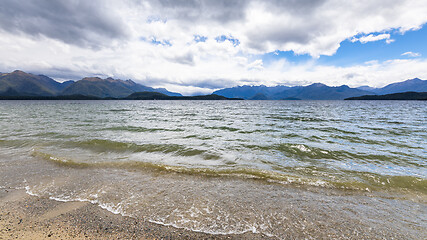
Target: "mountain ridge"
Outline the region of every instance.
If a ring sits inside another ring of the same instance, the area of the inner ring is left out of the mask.
[[[227,97],[240,97],[245,99],[256,100],[326,100],[341,100],[349,97],[366,95],[369,94],[375,94],[371,92],[349,87],[345,85],[337,87],[330,87],[321,83],[314,83],[307,86],[298,86],[292,87],[280,86],[280,91],[275,87],[267,87],[263,86],[261,92],[259,86],[245,86],[223,89],[213,92],[213,94],[221,95]],[[234,94],[233,89],[237,89],[240,94]],[[250,90],[243,94],[242,90]],[[250,96],[252,92],[254,95]]]
[[[19,94],[23,95],[38,96],[53,96],[60,92],[64,85],[46,76],[42,75],[36,75],[23,72],[23,71],[16,70],[11,73],[3,73],[0,77],[0,93],[8,91],[14,91]]]
[[[363,86],[356,88],[352,88],[346,85],[336,86],[330,86],[320,83],[315,83],[305,86],[299,86],[289,87],[281,85],[273,87],[268,87],[263,85],[257,86],[253,86],[245,85],[222,89],[212,92],[215,94],[227,97],[238,97],[250,100],[341,100],[352,97],[357,97],[366,95],[387,94],[412,91],[419,92],[427,92],[427,80],[422,80],[418,78],[414,78],[400,82],[390,84],[382,88],[375,88],[368,86]]]
[[[5,95],[0,95],[0,100],[242,100],[244,99],[232,98],[226,98],[226,97],[213,94],[208,95],[186,96],[170,96],[162,93],[156,92],[134,92],[128,96],[120,98],[113,98],[109,97],[103,98],[78,94],[74,95],[69,95],[47,96],[27,96]]]
[[[125,97],[135,92],[149,91],[153,92],[156,91],[171,96],[183,96],[179,93],[171,92],[163,88],[155,88],[149,87],[136,83],[130,79],[126,80],[114,79],[110,77],[104,79],[97,77],[86,77],[76,81],[68,81],[61,83],[54,80],[44,75],[37,75],[16,70],[10,73],[2,73],[0,76],[0,95],[7,96],[53,96],[76,95],[92,96],[102,98],[120,98]]]
[[[187,96],[169,96],[161,93],[155,92],[136,92],[122,99],[129,100],[242,100],[244,99],[234,98],[229,98],[222,96],[214,94],[207,95]]]
[[[427,92],[427,80],[422,80],[418,78],[412,78],[414,79],[409,79],[404,81],[390,84],[382,88],[378,88],[373,90],[372,91],[377,94],[382,94],[382,95],[386,94],[390,94],[404,92],[411,92],[409,91],[418,92]]]
[[[103,79],[99,77],[86,77],[76,81],[68,81],[60,83],[47,76],[28,73],[18,70],[8,73],[0,73],[0,96],[67,96],[80,95],[101,98],[124,98],[136,92],[156,92],[164,94],[168,96],[183,96],[179,93],[171,92],[163,88],[153,88],[139,84],[129,79],[128,80],[114,79],[110,77]],[[348,98],[369,95],[380,95],[405,92],[427,92],[427,80],[422,80],[418,78],[414,78],[400,82],[389,84],[381,88],[375,88],[368,86],[361,86],[356,88],[352,88],[346,85],[336,86],[330,86],[320,83],[315,83],[305,86],[296,86],[292,87],[280,85],[272,87],[268,87],[264,85],[254,86],[245,85],[221,89],[213,92],[212,94],[229,98],[233,98],[253,100],[342,100]]]

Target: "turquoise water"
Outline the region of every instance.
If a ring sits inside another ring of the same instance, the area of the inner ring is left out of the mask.
[[[337,236],[348,236],[350,228],[372,236],[394,234],[398,237],[416,238],[425,235],[427,182],[427,103],[419,101],[179,101],[1,101],[0,106],[0,160],[1,168],[0,187],[26,188],[29,194],[65,201],[75,200],[92,202],[113,212],[167,225],[216,234],[254,232],[280,238],[287,236],[322,236],[318,226],[342,229],[336,231]],[[388,216],[390,220],[380,224],[381,217]],[[343,221],[353,227],[344,226]]]

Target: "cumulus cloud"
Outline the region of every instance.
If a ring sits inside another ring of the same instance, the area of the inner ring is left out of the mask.
[[[422,55],[420,53],[412,52],[406,52],[401,54],[402,56],[415,57],[419,57]]]
[[[40,0],[17,1],[13,0],[2,0],[0,10],[0,28],[5,31],[30,35],[36,37],[44,36],[49,38],[58,39],[66,43],[75,44],[81,46],[88,46],[98,48],[104,45],[114,39],[118,39],[126,37],[126,24],[121,21],[121,17],[109,8],[111,5],[104,1],[93,0],[89,1],[80,0],[68,1]]]
[[[248,64],[248,69],[251,70],[255,69],[258,70],[262,70],[264,69],[263,65],[263,61],[260,59],[258,59],[252,62],[253,63]]]
[[[184,93],[209,92],[217,88],[234,86],[240,84],[268,85],[283,84],[304,84],[314,82],[323,82],[329,84],[377,85],[416,76],[424,77],[423,59],[407,59],[413,66],[406,62],[374,62],[345,68],[319,65],[315,60],[319,55],[334,55],[343,40],[351,39],[362,42],[379,41],[392,42],[389,31],[400,31],[403,35],[406,31],[419,29],[427,20],[427,2],[407,0],[355,1],[325,0],[136,0],[110,1],[95,0],[89,1],[31,0],[25,1],[3,0],[0,9],[0,51],[4,57],[0,62],[0,71],[4,72],[18,69],[45,74],[65,80],[97,75],[125,79],[132,79],[154,87],[163,87]],[[301,64],[294,64],[282,59],[266,64],[257,56],[274,51],[292,51],[296,54],[310,54],[314,60]],[[413,56],[408,53],[403,56]],[[364,83],[370,80],[372,84]]]
[[[222,23],[228,23],[234,21],[239,21],[245,17],[245,11],[250,1],[244,0],[216,0],[212,1],[200,0],[151,0],[146,2],[147,9],[153,9],[154,13],[166,19],[171,19],[195,23],[195,21],[204,23],[212,21]]]
[[[359,41],[363,44],[370,42],[372,42],[382,40],[387,40],[387,43],[392,43],[388,40],[393,40],[391,39],[390,38],[390,34],[381,34],[377,35],[369,34],[369,35],[358,38],[354,37],[350,40],[353,42],[355,42]]]

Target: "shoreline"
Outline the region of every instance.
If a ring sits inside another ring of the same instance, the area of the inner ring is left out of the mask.
[[[216,235],[193,231],[157,224],[141,219],[137,219],[112,213],[94,204],[87,202],[63,202],[29,195],[22,189],[0,188],[0,239],[46,239],[50,238],[55,239],[243,239],[269,239],[269,237],[262,234],[246,233],[242,234]]]

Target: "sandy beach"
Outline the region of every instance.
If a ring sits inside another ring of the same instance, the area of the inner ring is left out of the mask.
[[[5,189],[0,189],[0,239],[243,239],[269,239],[264,235],[247,233],[238,235],[213,235],[189,231],[168,226],[164,226],[148,222],[143,220],[114,214],[93,204],[85,202],[61,202],[49,199],[31,196],[25,193],[25,190]]]
[[[256,234],[250,233],[222,235],[201,233],[153,223],[143,220],[111,213],[94,204],[86,202],[63,202],[45,198],[41,198],[29,195],[23,190],[4,188],[0,191],[0,239],[276,239],[260,233]],[[362,238],[375,239],[407,239],[406,234],[387,233],[365,228],[366,232],[361,231],[353,228],[355,226],[348,226],[347,234],[342,235],[329,228],[320,229],[312,236],[306,235],[301,232],[292,232],[284,239],[298,239],[311,238],[315,235],[321,239],[358,239]]]

